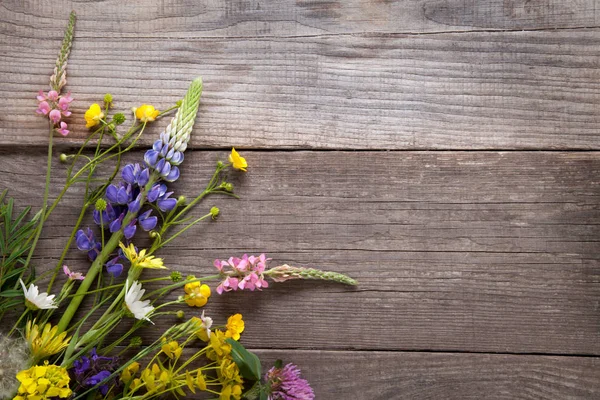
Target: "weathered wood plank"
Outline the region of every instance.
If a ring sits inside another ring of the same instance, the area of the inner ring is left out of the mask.
[[[285,351],[270,351],[257,351],[266,370],[277,359],[295,363],[301,367],[302,373],[310,382],[318,399],[379,400],[404,399],[435,400],[439,399],[452,400],[482,399],[497,400],[567,400],[582,399],[590,400],[600,398],[600,363],[598,358],[552,357],[470,354],[371,352]]]
[[[71,142],[80,142],[87,131],[84,127],[83,114],[89,103],[101,101],[105,92],[112,92],[120,112],[148,101],[163,109],[180,99],[192,77],[203,75],[205,88],[192,148],[220,148],[230,146],[253,148],[403,149],[597,149],[600,145],[598,127],[600,123],[600,30],[549,32],[476,33],[409,36],[366,36],[176,40],[145,37],[127,40],[113,36],[102,38],[78,36],[74,45],[69,73],[69,88],[77,99],[73,106]],[[41,145],[46,143],[46,123],[34,114],[36,92],[47,85],[60,40],[43,37],[18,37],[5,34],[0,44],[0,88],[5,98],[0,115],[0,145],[24,144]]]
[[[62,23],[69,9],[73,9],[79,14],[79,34],[88,37],[102,37],[106,36],[168,38],[213,37],[289,37],[315,35],[371,33],[431,33],[445,31],[551,29],[562,28],[600,27],[600,17],[596,14],[597,3],[593,0],[581,0],[575,1],[547,0],[532,2],[520,0],[505,1],[501,0],[468,1],[458,0],[427,0],[403,1],[352,0],[298,1],[286,0],[274,2],[252,1],[186,0],[123,2],[117,0],[81,3],[73,1],[58,0],[52,3],[16,0],[6,1],[2,2],[2,21],[0,29],[21,37],[42,36],[48,33],[59,36]]]
[[[242,312],[247,320],[246,343],[257,348],[267,343],[275,348],[327,349],[436,350],[531,353],[600,354],[600,320],[598,294],[600,282],[599,233],[600,160],[597,153],[516,152],[246,152],[250,167],[248,175],[231,174],[242,200],[212,198],[198,215],[217,203],[223,212],[218,221],[191,231],[162,252],[170,267],[185,273],[212,273],[212,259],[264,251],[274,258],[273,262],[319,267],[348,273],[362,283],[356,290],[333,285],[292,282],[276,285],[261,293],[234,293],[213,297],[206,311],[222,322],[229,313]],[[44,153],[3,152],[0,165],[0,187],[9,187],[22,204],[40,203]],[[51,265],[62,247],[77,213],[77,190],[56,213],[42,239],[37,260],[41,266]],[[176,193],[190,196],[201,191],[220,152],[194,152],[187,154],[182,178],[175,186]],[[82,253],[73,250],[67,263],[78,270],[86,267]]]

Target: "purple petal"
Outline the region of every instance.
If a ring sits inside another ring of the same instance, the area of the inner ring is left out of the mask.
[[[129,203],[128,204],[128,208],[129,212],[133,213],[137,213],[140,210],[141,206],[141,199],[142,201],[141,192],[136,198],[135,200]]]
[[[160,140],[156,140],[153,144],[153,150],[157,152],[160,152],[163,146],[163,144],[162,140],[158,139]]]
[[[141,227],[146,231],[152,230],[155,227],[157,223],[157,217],[155,216],[150,216],[151,210],[149,210],[140,216],[138,221]]]
[[[107,264],[106,266],[107,272],[113,276],[114,277],[119,277],[123,271],[123,265],[119,263],[114,263],[116,264],[109,265]]]
[[[149,150],[145,153],[144,158],[145,164],[149,167],[155,167],[156,164],[158,160],[159,152],[155,150]]]
[[[123,212],[119,217],[120,218],[115,219],[109,226],[109,231],[112,233],[119,231],[121,228],[122,222],[125,215]]]
[[[164,166],[167,161],[164,159],[160,159],[156,164],[155,169],[160,172],[164,167]]]
[[[130,199],[130,193],[128,193],[128,191],[126,187],[122,187],[118,189],[117,194],[117,201],[115,201],[119,204],[126,204]]]
[[[171,164],[176,165],[178,165],[182,163],[184,158],[184,153],[180,152],[181,151],[176,151],[173,155],[170,160]]]
[[[131,164],[127,164],[124,168],[122,172],[122,177],[124,181],[130,184],[134,184],[135,182],[134,166]]]
[[[147,200],[152,203],[153,202],[159,197],[160,193],[160,186],[159,184],[155,184],[152,188],[147,194]]]
[[[114,185],[112,184],[108,186],[106,190],[106,198],[111,202],[118,203],[117,194],[119,189]]]
[[[180,174],[178,167],[174,166],[173,166],[170,172],[164,179],[169,182],[173,182],[175,181],[179,178]]]
[[[166,198],[168,199],[158,200],[157,203],[158,206],[161,211],[166,212],[171,211],[176,205],[178,200],[170,198]]]
[[[124,228],[123,233],[124,231],[124,235],[127,239],[131,239],[135,234],[136,230],[136,220],[134,219],[131,223]]]
[[[148,183],[150,174],[149,169],[146,168],[139,173],[137,180],[138,185],[141,187],[143,187]]]

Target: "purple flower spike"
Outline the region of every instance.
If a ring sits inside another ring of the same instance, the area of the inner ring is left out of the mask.
[[[119,277],[123,271],[123,264],[119,263],[120,258],[119,257],[115,257],[105,264],[107,270],[109,274],[110,274],[114,277]]]
[[[152,210],[148,210],[148,211],[144,213],[139,216],[139,223],[142,228],[146,231],[149,231],[153,229],[157,224],[157,217],[155,216],[150,216]]]
[[[136,229],[136,224],[137,220],[135,219],[132,221],[123,229],[124,235],[126,239],[130,239],[135,235]]]

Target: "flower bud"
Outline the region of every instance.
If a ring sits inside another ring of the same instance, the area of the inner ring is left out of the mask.
[[[130,347],[140,347],[143,343],[141,337],[137,336],[136,337],[132,337],[130,341]]]
[[[178,100],[176,103],[176,105],[177,107],[181,107],[182,101],[184,100]]]
[[[180,310],[178,310],[176,314],[179,319],[183,319],[185,316],[185,315],[184,311]]]
[[[219,208],[215,207],[213,207],[210,209],[210,213],[213,220],[218,216],[220,212]]]
[[[113,116],[113,121],[116,125],[120,125],[124,123],[126,120],[126,118],[124,114],[122,113],[118,113]]]
[[[171,271],[170,277],[173,282],[178,282],[182,280],[182,275],[181,273],[177,271],[173,271],[172,273]]]
[[[95,205],[95,209],[100,212],[106,210],[107,206],[107,202],[102,198],[100,198],[96,201]]]
[[[108,93],[104,95],[104,103],[108,106],[110,106],[113,100],[112,94]]]
[[[227,182],[226,184],[225,182],[224,189],[229,192],[233,192],[234,187],[232,183]]]
[[[67,162],[68,156],[66,154],[62,153],[63,154],[60,154],[59,158],[60,162],[64,163]]]
[[[178,197],[177,201],[177,205],[179,205],[180,206],[185,204],[186,202],[186,197],[182,195]]]

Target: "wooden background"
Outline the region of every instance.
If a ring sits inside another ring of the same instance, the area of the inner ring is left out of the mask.
[[[266,365],[278,358],[299,364],[320,399],[600,399],[600,17],[598,0],[484,0],[164,1],[67,1],[1,0],[0,5],[0,184],[22,203],[39,206],[45,164],[46,122],[34,114],[36,92],[47,85],[70,9],[79,13],[67,85],[76,99],[69,138],[58,138],[58,151],[68,152],[86,136],[82,113],[109,91],[121,111],[145,101],[164,109],[182,96],[190,80],[200,74],[206,82],[199,115],[176,192],[190,196],[203,188],[215,161],[236,145],[251,165],[246,176],[232,175],[240,200],[213,198],[203,206],[220,205],[221,219],[194,230],[161,252],[171,268],[187,273],[210,273],[213,258],[265,252],[277,262],[346,272],[361,282],[357,289],[319,283],[293,282],[276,285],[261,293],[236,293],[212,297],[206,311],[217,319],[242,311],[248,325],[242,342],[259,353]],[[41,268],[55,262],[76,215],[80,193],[76,188],[54,215],[43,237],[35,260]],[[139,159],[166,121],[156,122],[131,160]],[[67,262],[76,269],[86,268],[81,252],[72,251]],[[63,171],[58,165],[54,182],[59,186]]]

